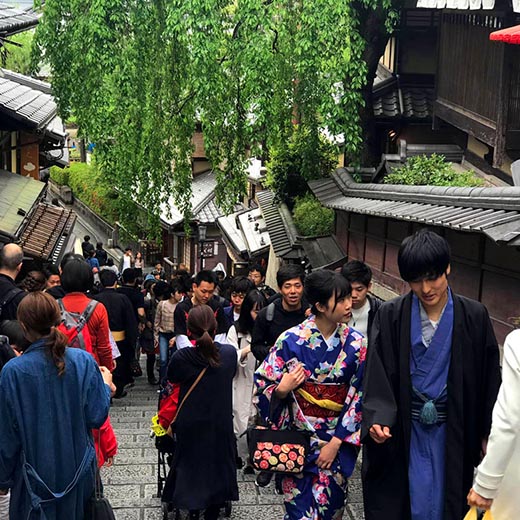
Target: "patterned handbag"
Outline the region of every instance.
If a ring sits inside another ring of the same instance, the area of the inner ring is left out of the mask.
[[[250,429],[248,437],[250,463],[258,471],[293,474],[302,473],[310,448],[310,433],[294,429],[294,420],[291,403],[289,405],[289,429],[279,430],[271,423],[266,426],[256,426]]]

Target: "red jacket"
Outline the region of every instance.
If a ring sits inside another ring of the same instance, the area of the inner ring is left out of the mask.
[[[179,402],[180,384],[174,384],[171,394],[162,401],[158,413],[158,420],[161,426],[166,430],[168,429],[174,418],[176,414]]]
[[[93,429],[92,432],[95,443],[96,454],[97,454],[98,467],[102,467],[109,457],[114,457],[116,454],[118,445],[116,436],[110,421],[110,417],[108,417],[100,429]]]

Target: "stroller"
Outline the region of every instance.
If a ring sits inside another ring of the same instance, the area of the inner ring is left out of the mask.
[[[163,493],[168,481],[176,444],[174,438],[168,434],[159,421],[159,414],[173,418],[178,402],[178,387],[166,381],[162,386],[159,392],[158,409],[158,414],[152,418],[152,434],[155,438],[155,445],[158,453],[157,474],[157,497],[163,499]],[[181,520],[181,511],[173,507],[173,504],[163,500],[161,501],[163,520],[168,520],[170,513],[173,513],[174,520]],[[223,506],[225,519],[231,517],[231,502],[226,502]]]

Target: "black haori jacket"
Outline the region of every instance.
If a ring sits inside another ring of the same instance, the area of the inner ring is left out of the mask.
[[[407,520],[411,519],[408,482],[408,469],[411,427],[410,328],[412,293],[383,304],[378,311],[370,331],[366,370],[364,379],[363,416],[362,434],[365,445],[362,471],[366,520]],[[500,385],[499,351],[487,310],[483,305],[470,299],[453,294],[454,318],[451,358],[448,381],[445,500],[443,520],[461,520],[467,511],[466,496],[472,485],[474,467],[480,462],[481,442],[489,436],[492,411]],[[372,424],[391,426],[392,438],[380,445],[376,444],[367,433]]]

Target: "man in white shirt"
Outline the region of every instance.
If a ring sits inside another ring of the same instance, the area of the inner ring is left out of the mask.
[[[342,267],[341,274],[350,282],[352,289],[352,317],[348,325],[368,338],[369,331],[375,315],[381,304],[382,300],[375,296],[368,294],[371,289],[372,285],[371,281],[372,277],[372,272],[369,266],[361,261],[354,260],[347,263]]]

